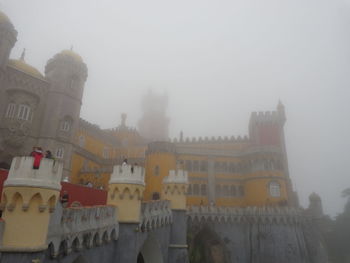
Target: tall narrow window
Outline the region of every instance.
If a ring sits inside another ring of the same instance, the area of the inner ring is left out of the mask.
[[[80,147],[84,147],[85,145],[85,136],[84,135],[80,135],[79,138],[79,145]]]
[[[199,185],[198,184],[194,184],[193,187],[193,195],[199,195],[200,194],[199,191]]]
[[[280,184],[278,182],[274,181],[272,181],[271,183],[270,181],[269,187],[269,191],[271,196],[274,197],[280,197],[281,193],[280,192]]]
[[[20,106],[19,104],[18,114],[17,116],[19,120],[23,120],[27,121],[30,120],[30,116],[31,110],[29,106],[22,104]]]
[[[238,188],[238,192],[239,196],[242,196],[240,197],[244,196],[245,192],[244,194],[245,190],[244,192],[244,188],[241,184]]]
[[[106,147],[104,147],[103,152],[103,158],[108,159],[110,155],[109,153],[109,149]]]
[[[236,187],[237,186],[233,185],[231,187],[230,195],[234,197],[237,195],[236,191]]]
[[[193,170],[194,172],[198,172],[199,170],[199,164],[197,160],[196,159],[193,163]]]
[[[56,157],[60,159],[62,159],[64,156],[64,148],[63,147],[59,147],[58,149],[57,147],[56,153]]]
[[[158,165],[154,167],[154,174],[155,176],[159,176],[160,172],[160,169]]]
[[[202,196],[206,196],[207,194],[207,188],[206,184],[202,184],[201,187],[201,194]]]
[[[64,119],[61,123],[61,129],[62,131],[69,132],[71,128],[72,122],[70,119]]]
[[[16,104],[12,103],[10,103],[7,108],[6,115],[4,115],[8,118],[14,118],[16,109]]]
[[[190,160],[186,160],[186,169],[188,172],[192,172],[192,161]]]

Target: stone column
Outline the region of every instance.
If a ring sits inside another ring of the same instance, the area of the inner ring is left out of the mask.
[[[171,227],[170,240],[169,250],[168,255],[168,263],[188,263],[187,238],[187,226],[186,203],[186,196],[188,184],[188,175],[186,171],[181,170],[173,171],[169,171],[169,176],[165,177],[163,181],[162,199],[169,200],[171,205],[173,219],[173,223]]]

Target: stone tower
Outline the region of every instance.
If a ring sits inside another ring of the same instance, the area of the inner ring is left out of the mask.
[[[9,58],[10,53],[17,40],[17,32],[7,16],[3,13],[0,10],[0,68],[4,70],[6,66]]]
[[[166,114],[167,107],[168,103],[168,99],[166,95],[160,95],[156,94],[150,91],[143,97],[142,103],[142,107],[143,115],[139,122],[139,129],[141,136],[152,142],[153,141],[161,141],[168,140],[168,132],[169,120]]]
[[[63,176],[68,177],[71,169],[70,164],[72,149],[72,145],[75,133],[78,126],[79,119],[85,82],[87,78],[87,67],[80,56],[71,50],[64,50],[48,61],[45,70],[46,79],[50,82],[51,86],[47,98],[47,105],[45,115],[42,122],[39,145],[46,149],[50,149],[55,157],[64,161],[64,167]]]

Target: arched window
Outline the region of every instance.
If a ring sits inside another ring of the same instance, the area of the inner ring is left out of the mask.
[[[229,186],[228,185],[224,185],[223,188],[223,196],[225,197],[229,196]]]
[[[158,165],[157,164],[154,168],[154,176],[159,176],[160,174],[160,169]]]
[[[214,169],[216,173],[220,172],[220,163],[219,162],[215,162],[214,167]]]
[[[62,147],[58,147],[56,151],[56,158],[62,159],[64,156],[64,148]]]
[[[61,126],[60,128],[62,131],[69,132],[71,130],[72,122],[72,120],[68,117],[64,118],[61,122]]]
[[[278,182],[274,181],[273,181],[269,183],[269,192],[272,197],[280,197],[281,193],[280,188],[280,184]]]
[[[224,161],[221,165],[221,169],[223,173],[227,173],[227,163],[225,162]]]
[[[216,196],[218,197],[222,196],[222,190],[221,185],[216,185]]]
[[[207,188],[206,184],[202,184],[201,187],[201,194],[202,196],[206,196],[207,194]]]
[[[17,117],[20,120],[29,121],[30,119],[31,112],[31,108],[27,105],[23,104],[20,104],[19,107]]]
[[[6,115],[4,115],[8,118],[14,118],[15,116],[16,108],[16,104],[14,103],[9,103],[6,111]]]
[[[102,155],[103,153],[103,158],[108,159],[110,156],[110,152],[108,148],[106,147],[104,147],[103,151]]]

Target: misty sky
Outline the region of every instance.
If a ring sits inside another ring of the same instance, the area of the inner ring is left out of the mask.
[[[247,134],[250,111],[274,110],[280,98],[285,105],[287,117],[285,129],[291,176],[303,206],[308,206],[308,195],[314,191],[321,195],[326,213],[335,215],[343,210],[345,200],[340,197],[340,192],[350,185],[350,118],[350,0],[180,0],[176,1],[158,0],[137,1],[91,0],[0,0],[0,9],[9,16],[18,32],[18,41],[10,56],[18,58],[23,48],[27,48],[26,61],[43,72],[47,60],[60,51],[71,47],[82,56],[88,67],[89,73],[83,100],[82,117],[105,128],[118,126],[121,112],[127,112],[129,125],[136,126],[141,114],[140,100],[142,96],[149,88],[169,95],[170,137],[178,136],[181,129],[185,136],[226,136]]]

